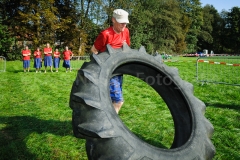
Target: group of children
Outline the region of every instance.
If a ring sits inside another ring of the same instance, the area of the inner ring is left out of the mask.
[[[47,67],[49,66],[50,67],[50,71],[53,72],[52,68],[52,64],[53,62],[53,66],[56,70],[56,72],[58,72],[59,64],[60,64],[61,54],[58,50],[57,47],[53,53],[52,49],[49,43],[47,43],[45,48],[43,49],[44,57],[43,62],[44,60],[44,66],[45,68],[44,73],[48,72],[47,71]],[[66,72],[70,71],[71,73],[71,69],[70,60],[73,55],[72,51],[70,50],[69,49],[67,45],[62,53],[63,57],[63,67],[66,68]],[[23,51],[22,49],[23,62],[23,66],[24,72],[29,72],[30,68],[30,63],[31,49],[30,51],[27,45]],[[42,66],[42,51],[41,53],[39,46],[34,52],[34,68],[36,68],[36,73],[41,72],[40,69]],[[52,60],[52,56],[53,54],[53,58]]]

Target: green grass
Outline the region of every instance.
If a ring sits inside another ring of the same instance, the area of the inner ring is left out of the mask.
[[[87,159],[85,151],[85,141],[74,137],[72,132],[71,121],[71,110],[69,107],[69,96],[73,82],[76,76],[76,71],[67,74],[61,66],[59,73],[35,73],[33,69],[28,73],[23,73],[22,68],[22,64],[19,60],[14,62],[7,62],[7,72],[0,72],[0,146],[0,159],[83,159]],[[239,149],[240,150],[240,86],[223,85],[210,83],[205,85],[196,81],[196,64],[192,62],[197,58],[182,58],[187,62],[166,62],[167,65],[177,67],[181,78],[193,84],[194,86],[194,95],[204,102],[207,107],[205,115],[211,122],[215,129],[212,139],[213,144],[216,148],[216,154],[214,159],[228,160],[230,159],[235,160],[240,159]],[[123,88],[125,102],[119,114],[120,117],[126,126],[139,137],[149,143],[155,146],[165,148],[170,148],[174,135],[174,128],[171,115],[166,105],[154,90],[137,78],[125,75]]]

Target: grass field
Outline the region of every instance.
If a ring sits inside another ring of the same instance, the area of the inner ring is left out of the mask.
[[[71,110],[69,107],[69,95],[71,90],[72,84],[76,77],[77,71],[66,73],[62,67],[59,72],[35,73],[33,69],[28,73],[23,73],[22,68],[22,62],[17,61],[13,62],[7,62],[7,72],[0,72],[0,136],[0,159],[19,159],[23,160],[28,159],[78,159],[83,160],[87,159],[85,151],[85,141],[74,137],[72,132],[71,123]],[[236,86],[216,84],[203,84],[196,81],[196,64],[192,62],[193,58],[185,58],[186,62],[167,62],[166,65],[177,67],[181,78],[193,84],[194,86],[194,95],[204,102],[207,106],[205,115],[211,122],[215,129],[212,139],[213,144],[216,148],[215,160],[236,160],[240,159],[240,86]],[[155,146],[165,148],[169,148],[173,140],[174,132],[172,117],[166,105],[154,90],[137,78],[125,75],[123,89],[125,102],[119,114],[120,117],[126,126],[140,138]]]

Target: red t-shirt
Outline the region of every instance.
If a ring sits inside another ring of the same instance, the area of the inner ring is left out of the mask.
[[[54,55],[54,57],[58,58],[59,56],[60,58],[60,52],[56,52],[55,50]]]
[[[32,51],[28,50],[24,49],[26,50],[22,50],[22,55],[25,54],[31,54],[31,52]],[[30,55],[26,56],[23,56],[23,60],[30,60]]]
[[[129,32],[128,28],[125,28],[121,33],[117,34],[113,29],[113,27],[110,27],[105,30],[104,30],[99,34],[94,43],[95,48],[100,52],[102,52],[106,51],[106,45],[108,44],[112,46],[114,48],[120,48],[122,47],[124,42],[126,42],[130,47],[130,39]]]
[[[44,53],[47,52],[52,52],[52,48],[44,48]],[[47,53],[49,54],[45,54],[45,56],[51,56],[51,53]]]
[[[64,51],[63,52],[63,59],[66,60],[70,60],[70,55],[71,57],[72,53],[70,50],[66,50]]]
[[[38,50],[34,51],[34,54],[35,58],[41,58],[41,53],[42,55],[41,51],[36,51]]]

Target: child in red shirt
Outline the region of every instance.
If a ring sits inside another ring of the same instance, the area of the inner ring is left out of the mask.
[[[52,72],[53,72],[52,69],[52,48],[51,48],[49,43],[47,43],[45,48],[44,49],[44,59],[45,73],[46,73],[47,66],[49,66],[51,71]]]
[[[57,73],[58,71],[58,70],[60,62],[60,53],[56,47],[54,54],[54,56],[53,65],[56,70]]]
[[[71,73],[71,69],[70,60],[72,55],[73,57],[73,55],[72,51],[68,49],[68,46],[66,46],[65,49],[62,54],[63,54],[63,60],[64,58],[63,67],[66,68],[66,72],[68,72],[68,69]]]
[[[31,52],[28,47],[27,45],[23,51],[22,49],[23,63],[24,72],[26,72],[26,69],[29,73],[30,67],[30,58]]]
[[[40,72],[40,68],[43,66],[41,66],[42,60],[41,54],[42,56],[42,54],[39,47],[36,48],[38,49],[34,51],[34,68],[36,68],[36,73]]]

